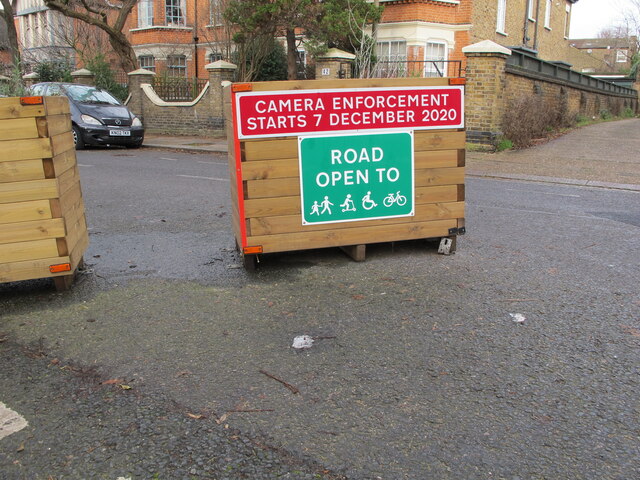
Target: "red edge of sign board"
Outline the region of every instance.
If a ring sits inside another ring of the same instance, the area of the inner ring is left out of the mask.
[[[247,245],[247,237],[245,216],[244,195],[241,160],[242,153],[240,147],[240,142],[238,134],[238,128],[239,128],[237,115],[236,98],[237,93],[232,88],[232,107],[234,144],[237,188],[239,217],[241,240],[241,248],[244,249]]]

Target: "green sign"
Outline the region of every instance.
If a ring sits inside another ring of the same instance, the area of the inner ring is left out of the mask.
[[[366,220],[414,215],[414,184],[413,131],[299,137],[299,154],[302,210],[303,225]]]

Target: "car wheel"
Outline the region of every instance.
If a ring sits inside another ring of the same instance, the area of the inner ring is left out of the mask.
[[[79,129],[77,126],[73,126],[73,135],[74,143],[76,150],[80,150],[84,149],[85,145],[83,140]]]
[[[126,145],[126,148],[131,149],[137,149],[141,148],[142,144],[142,142],[138,142],[140,143],[130,144]]]

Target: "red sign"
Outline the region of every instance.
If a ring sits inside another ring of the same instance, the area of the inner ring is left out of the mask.
[[[430,129],[464,128],[464,92],[462,86],[445,86],[441,87],[410,87],[338,89],[292,91],[244,92],[236,94],[236,110],[238,114],[238,138],[254,138],[284,136],[295,136],[312,133],[344,132],[379,129],[425,130]]]

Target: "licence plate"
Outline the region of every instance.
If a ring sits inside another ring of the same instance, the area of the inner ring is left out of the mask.
[[[127,130],[110,130],[109,133],[110,136],[131,136],[131,132]]]

